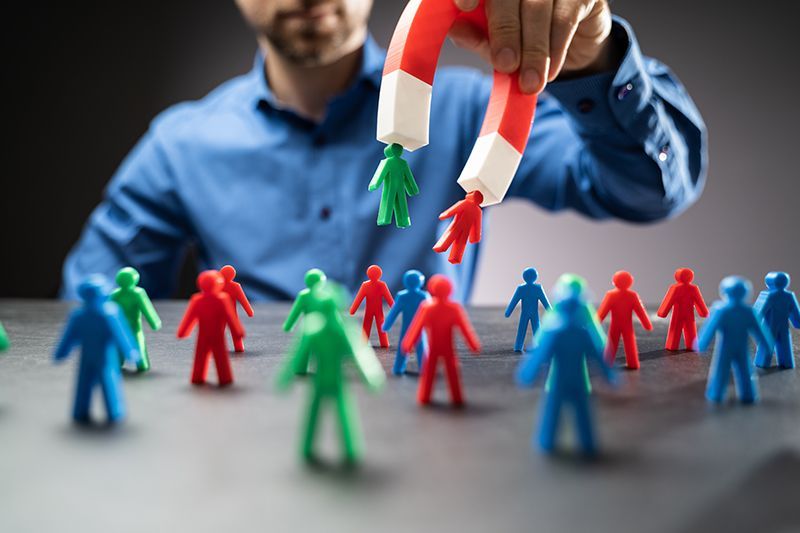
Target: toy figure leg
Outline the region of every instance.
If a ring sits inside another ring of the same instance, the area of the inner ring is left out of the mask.
[[[519,352],[523,351],[525,338],[527,333],[528,325],[530,321],[530,317],[521,314],[519,321],[517,333],[514,346],[514,351]]]
[[[458,360],[455,354],[449,354],[444,357],[445,367],[451,398],[451,402],[455,405],[459,406],[464,404],[463,391],[459,373]]]
[[[404,228],[409,227],[411,224],[406,196],[403,190],[395,195],[395,218],[397,227]]]
[[[679,350],[682,325],[673,314],[673,316],[670,321],[665,347],[666,350],[675,351]]]
[[[378,335],[379,339],[379,343],[382,348],[389,348],[389,342],[388,333],[383,331],[382,327],[384,320],[384,318],[382,310],[375,314],[375,318],[376,328]]]
[[[715,354],[709,372],[709,378],[706,391],[706,398],[710,401],[716,403],[722,402],[725,397],[727,387],[730,376],[731,368],[730,360],[723,361],[719,354]]]
[[[425,361],[426,357],[427,347],[427,343],[425,335],[423,334],[420,340],[417,344],[416,349],[416,356],[417,360],[418,372],[421,374],[424,368]]]
[[[739,398],[742,403],[748,404],[756,402],[758,398],[756,379],[747,353],[743,353],[735,357],[732,361],[735,385]]]
[[[539,435],[539,446],[545,451],[549,452],[554,449],[560,420],[560,414],[562,398],[560,393],[555,393],[551,390],[545,397],[542,404],[542,408]]]
[[[787,328],[773,336],[775,336],[775,347],[777,354],[778,364],[781,368],[788,369],[796,368],[794,359],[790,334],[788,328]]]
[[[343,388],[339,392],[336,397],[336,407],[340,422],[342,441],[345,453],[345,457],[348,462],[355,462],[361,457],[363,448],[360,430],[358,426],[358,418],[356,410],[351,398],[347,390]]]
[[[593,424],[588,395],[578,395],[572,399],[575,414],[575,418],[578,440],[585,455],[595,455],[597,451],[593,429]]]
[[[371,329],[374,315],[370,312],[365,312],[362,328],[367,342],[369,342],[371,333]]]
[[[114,372],[106,371],[102,377],[100,383],[103,394],[104,400],[109,422],[114,422],[124,417],[125,413],[124,400],[123,402],[120,379],[120,375]]]
[[[615,325],[609,328],[608,341],[605,350],[605,361],[608,366],[613,366],[615,361],[621,335],[621,331]]]
[[[140,372],[144,372],[150,370],[150,363],[145,341],[144,332],[140,329],[136,334],[136,339],[139,350],[141,355],[141,359],[137,364],[137,370]]]
[[[769,368],[772,362],[773,354],[772,350],[767,346],[761,343],[759,343],[757,347],[755,358],[755,366],[762,368]],[[777,346],[777,338],[776,340],[776,348]]]
[[[407,356],[403,353],[400,342],[398,342],[397,350],[392,372],[395,375],[401,375],[405,372],[407,361]]]
[[[194,384],[201,384],[205,383],[207,377],[210,351],[211,351],[210,347],[206,340],[202,338],[198,338],[196,347],[193,371],[191,381]]]
[[[243,337],[232,333],[232,337],[234,349],[235,353],[243,353],[245,350],[243,342]]]
[[[391,224],[393,210],[395,203],[394,198],[392,198],[393,188],[386,184],[384,184],[381,194],[377,220],[377,225],[382,226]]]
[[[309,405],[307,412],[306,424],[304,434],[301,451],[304,458],[310,461],[313,457],[313,447],[316,433],[319,411],[322,398],[319,392],[312,390]]]
[[[94,376],[90,375],[90,373],[81,368],[79,372],[78,380],[76,386],[76,390],[75,401],[73,409],[73,419],[78,422],[88,422],[90,418],[90,408],[92,392],[95,382]]]
[[[458,237],[452,244],[448,260],[452,264],[457,264],[461,263],[466,248],[467,242],[467,234],[463,234]]]
[[[233,378],[229,355],[226,344],[224,339],[220,339],[212,348],[216,368],[217,372],[219,385],[224,386],[233,382]]]
[[[697,338],[697,333],[696,324],[693,318],[688,318],[685,322],[683,326],[683,332],[685,345],[685,349],[690,351],[694,351],[695,342]]]
[[[432,353],[428,353],[425,359],[425,365],[419,382],[418,393],[418,403],[422,404],[426,404],[430,403],[432,391],[436,376],[436,365],[438,357],[438,354]]]
[[[629,369],[636,369],[640,368],[640,364],[638,354],[638,348],[635,336],[634,331],[630,330],[625,332],[622,336],[626,359],[626,364]]]

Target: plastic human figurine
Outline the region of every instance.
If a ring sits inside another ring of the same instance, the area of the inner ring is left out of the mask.
[[[712,307],[710,316],[702,326],[696,348],[702,352],[706,350],[716,335],[717,341],[710,369],[706,392],[706,397],[710,402],[721,403],[724,399],[732,370],[739,399],[743,403],[748,404],[756,402],[758,398],[757,381],[751,359],[749,340],[750,335],[760,344],[766,345],[772,351],[773,343],[768,331],[758,318],[756,312],[746,301],[751,291],[750,281],[737,276],[729,276],[722,280],[719,291],[724,301],[716,302]]]
[[[137,371],[144,372],[150,369],[150,364],[142,323],[143,316],[153,331],[161,330],[162,322],[156,311],[145,290],[138,286],[140,278],[138,271],[131,267],[123,267],[117,274],[115,280],[118,287],[112,291],[110,299],[119,305],[137,342],[141,358],[137,364]],[[120,364],[124,363],[124,358],[120,355]]]
[[[594,433],[590,401],[590,392],[586,385],[586,373],[587,361],[595,362],[608,382],[613,385],[615,381],[613,371],[603,361],[602,350],[587,327],[585,316],[586,297],[579,285],[571,285],[571,289],[563,295],[556,294],[558,300],[552,311],[548,312],[543,321],[538,341],[532,350],[526,353],[516,373],[517,382],[522,386],[529,386],[534,382],[542,368],[550,361],[550,372],[543,402],[538,442],[542,450],[549,453],[555,449],[562,405],[567,404],[574,409],[578,440],[585,455],[594,456],[598,449]]]
[[[378,334],[381,348],[389,348],[389,337],[382,328],[384,321],[383,305],[384,299],[389,306],[394,305],[394,300],[385,282],[381,281],[382,269],[376,265],[371,265],[366,270],[368,280],[362,283],[350,308],[350,314],[354,315],[360,306],[362,301],[366,301],[363,328],[365,338],[370,339],[372,324],[374,320]]]
[[[10,344],[7,334],[1,322],[0,325],[0,352],[7,350],[9,348]]]
[[[383,185],[377,221],[377,225],[390,225],[394,216],[397,227],[405,228],[411,225],[406,195],[414,196],[419,193],[419,189],[408,164],[402,157],[403,148],[400,144],[392,143],[384,149],[385,159],[381,161],[368,187],[368,191],[374,191]]]
[[[200,292],[192,296],[177,331],[177,338],[186,338],[197,324],[198,334],[191,383],[202,384],[206,383],[209,361],[209,354],[213,354],[220,387],[233,383],[233,378],[225,336],[226,328],[229,328],[234,336],[244,336],[244,331],[234,311],[234,305],[229,296],[224,292],[224,279],[218,271],[210,270],[198,274],[197,283]]]
[[[248,317],[254,317],[254,312],[252,306],[247,298],[241,285],[235,281],[236,271],[234,267],[230,265],[225,265],[219,271],[223,278],[225,283],[223,290],[231,299],[233,303],[234,311],[238,318],[237,304],[241,305]],[[244,348],[243,337],[237,335],[232,331],[232,337],[235,352],[240,353],[245,352]]]
[[[678,268],[675,273],[675,278],[677,282],[670,287],[657,312],[658,317],[665,318],[672,310],[672,315],[669,327],[665,346],[667,350],[676,351],[680,349],[681,334],[683,336],[686,350],[692,350],[697,336],[697,331],[695,319],[695,309],[700,317],[708,317],[708,309],[698,286],[691,283],[694,277],[694,272],[688,268]]]
[[[452,284],[449,279],[442,275],[433,275],[427,286],[433,300],[421,304],[405,335],[402,339],[402,350],[407,353],[419,342],[424,329],[427,334],[429,346],[418,387],[418,403],[425,405],[430,403],[439,360],[443,360],[450,392],[452,405],[462,406],[465,401],[459,373],[459,362],[456,355],[454,343],[454,332],[457,328],[465,339],[468,347],[476,356],[481,350],[480,342],[469,321],[465,311],[458,303],[451,300]]]
[[[84,304],[72,312],[54,354],[55,363],[66,359],[75,347],[80,346],[81,353],[73,412],[73,420],[79,423],[90,423],[90,409],[92,393],[96,385],[101,387],[109,424],[124,418],[125,408],[122,392],[119,354],[132,363],[138,363],[141,357],[136,342],[120,307],[115,303],[109,301],[109,294],[106,289],[108,279],[97,274],[86,279],[78,288],[78,293]]]
[[[383,331],[388,332],[392,327],[398,317],[402,315],[401,329],[399,339],[403,339],[420,305],[430,299],[430,295],[423,289],[425,278],[423,274],[416,270],[408,270],[403,277],[403,282],[405,289],[399,291],[383,325]],[[408,353],[403,351],[401,342],[398,342],[397,352],[393,367],[393,375],[401,375],[406,371]],[[416,354],[418,366],[420,373],[423,369],[427,342],[423,333],[416,345]]]
[[[371,346],[362,338],[357,327],[338,319],[331,320],[325,317],[339,316],[338,306],[333,298],[329,297],[321,301],[321,307],[327,308],[320,312],[311,312],[305,318],[302,331],[277,375],[276,385],[280,389],[287,389],[295,379],[298,362],[313,359],[316,369],[310,381],[312,386],[310,406],[307,415],[304,434],[300,450],[303,457],[308,461],[315,461],[314,446],[320,408],[324,402],[334,403],[340,424],[345,460],[349,463],[355,463],[361,458],[363,448],[357,421],[358,415],[348,390],[345,375],[345,363],[352,362],[361,377],[370,389],[379,390],[385,382],[385,373]]]
[[[601,323],[610,312],[611,320],[605,354],[606,361],[609,366],[613,366],[620,340],[622,338],[626,359],[626,366],[631,369],[638,369],[640,365],[632,315],[636,314],[643,327],[649,331],[654,329],[638,294],[631,289],[635,278],[627,271],[617,271],[611,280],[616,288],[607,292],[598,309],[598,317]]]
[[[795,328],[800,329],[800,306],[794,293],[788,290],[791,279],[786,272],[770,272],[765,279],[768,290],[762,292],[754,307],[756,311],[770,333],[774,343],[778,366],[786,369],[795,368],[795,363],[789,326],[790,322]],[[765,344],[759,344],[756,352],[755,365],[762,368],[768,368],[772,365],[773,351]]]
[[[529,323],[533,337],[539,327],[539,303],[546,310],[550,309],[550,304],[541,285],[537,283],[538,273],[534,268],[526,268],[523,272],[522,276],[525,283],[518,285],[505,311],[505,317],[509,318],[520,301],[522,303],[517,334],[514,347],[515,351],[519,352],[523,351],[524,343]]]
[[[453,264],[461,263],[466,247],[467,241],[474,244],[480,241],[482,230],[482,211],[480,206],[483,201],[483,196],[480,191],[476,190],[466,194],[465,199],[458,202],[440,214],[439,219],[444,220],[452,217],[454,219],[432,249],[438,253],[443,253],[450,247],[448,261]]]
[[[305,315],[316,310],[316,302],[312,293],[313,288],[320,284],[326,283],[326,275],[322,270],[314,268],[307,271],[304,277],[305,288],[298,293],[287,317],[284,322],[282,327],[285,332],[291,331],[294,327],[301,315]]]

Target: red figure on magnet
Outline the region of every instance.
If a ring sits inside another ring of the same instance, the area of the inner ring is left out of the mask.
[[[457,264],[461,262],[466,248],[467,240],[474,244],[480,241],[482,228],[482,211],[480,206],[484,198],[480,191],[476,190],[466,194],[465,199],[458,202],[440,214],[439,220],[454,218],[447,229],[433,248],[438,254],[444,252],[452,246],[448,260],[451,264]]]
[[[233,379],[225,337],[226,326],[230,329],[234,337],[244,337],[244,331],[235,313],[233,301],[224,291],[225,280],[220,273],[213,270],[201,272],[197,279],[197,285],[201,292],[193,295],[177,331],[178,338],[186,338],[197,324],[198,332],[193,371],[191,379],[192,384],[205,384],[208,371],[209,354],[213,354],[218,376],[219,386],[231,384]]]
[[[254,317],[254,312],[252,306],[247,298],[241,285],[234,280],[236,276],[236,271],[234,267],[230,265],[225,265],[219,271],[224,279],[225,283],[223,290],[232,300],[234,311],[238,319],[237,303],[241,306],[249,317]],[[232,330],[233,343],[235,352],[241,353],[244,352],[243,336],[239,336]]]
[[[480,342],[470,323],[464,310],[459,304],[449,299],[452,292],[452,284],[449,279],[442,275],[433,275],[427,285],[433,300],[421,304],[406,334],[402,340],[402,350],[409,354],[419,340],[424,327],[429,345],[419,383],[418,394],[418,402],[424,405],[430,402],[439,359],[443,359],[450,391],[452,403],[457,406],[465,404],[459,372],[459,364],[454,345],[454,329],[460,330],[472,352],[476,354],[481,350]]]
[[[355,314],[364,299],[366,302],[363,329],[366,339],[370,338],[372,324],[374,319],[381,347],[385,348],[389,347],[389,341],[387,333],[382,328],[384,321],[383,305],[384,299],[390,307],[394,304],[394,300],[385,282],[380,279],[382,275],[382,269],[376,265],[372,265],[367,268],[368,281],[363,282],[350,308],[350,315]]]
[[[640,365],[638,355],[638,349],[634,329],[632,315],[635,313],[644,328],[649,331],[653,329],[652,324],[637,293],[631,289],[635,278],[627,271],[617,271],[611,280],[616,288],[607,292],[598,309],[598,318],[602,322],[610,311],[611,319],[605,357],[608,366],[613,366],[621,337],[622,338],[626,359],[626,366],[631,369],[638,369]]]
[[[694,277],[694,272],[688,268],[678,268],[675,273],[675,278],[677,282],[670,287],[657,312],[658,317],[665,318],[673,310],[665,347],[667,350],[676,351],[680,349],[681,333],[683,335],[686,350],[694,350],[694,346],[697,336],[697,332],[694,313],[696,308],[698,315],[707,318],[709,311],[698,286],[691,283]]]

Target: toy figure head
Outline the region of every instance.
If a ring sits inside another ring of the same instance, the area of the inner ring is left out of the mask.
[[[423,286],[425,280],[425,276],[421,272],[417,270],[409,270],[404,274],[403,279],[403,283],[405,288],[409,290],[416,290]]]
[[[95,274],[86,278],[79,286],[77,291],[80,298],[87,304],[94,306],[99,306],[108,299],[108,281],[105,276],[99,274]]]
[[[380,279],[382,275],[382,269],[377,265],[372,265],[367,268],[366,274],[368,278],[373,281]]]
[[[781,290],[788,289],[791,279],[788,273],[782,272],[770,272],[765,279],[767,286],[770,290],[774,289]]]
[[[433,298],[439,300],[448,300],[453,288],[452,283],[446,276],[437,273],[436,275],[432,276],[428,284],[428,289]]]
[[[387,145],[384,149],[384,153],[387,158],[398,157],[402,156],[404,150],[401,144],[395,143]]]
[[[124,289],[130,289],[138,285],[140,278],[138,271],[131,267],[124,267],[118,271],[115,280],[118,286]]]
[[[538,273],[535,268],[529,267],[523,271],[522,277],[525,282],[529,284],[534,283],[538,278]]]
[[[304,278],[304,282],[307,288],[311,288],[317,285],[317,284],[326,280],[326,276],[324,272],[320,269],[312,268],[306,272]]]
[[[556,300],[560,301],[572,298],[582,300],[588,300],[588,285],[585,279],[577,275],[568,273],[561,275],[557,281],[553,291]]]
[[[207,270],[199,274],[197,280],[197,287],[204,293],[209,294],[218,293],[222,291],[224,287],[224,279],[218,271],[214,270]]]
[[[720,284],[720,295],[724,298],[731,302],[736,303],[744,301],[749,295],[752,289],[752,285],[747,279],[737,276],[729,276],[724,278]]]
[[[634,280],[633,276],[627,271],[619,271],[614,274],[612,281],[614,286],[622,290],[626,290],[630,288],[633,284]]]
[[[675,278],[678,282],[687,284],[692,282],[694,277],[694,273],[691,269],[687,268],[678,268],[675,273]]]
[[[479,205],[483,202],[484,198],[483,194],[479,190],[475,190],[466,194],[465,198],[473,203]]]
[[[236,271],[234,267],[230,265],[224,265],[219,271],[223,278],[225,280],[229,282],[234,280],[236,276]]]

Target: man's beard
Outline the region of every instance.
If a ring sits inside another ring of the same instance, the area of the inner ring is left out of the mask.
[[[339,57],[338,51],[347,41],[351,35],[352,30],[347,22],[341,22],[333,32],[320,33],[313,25],[289,33],[285,28],[273,27],[265,28],[265,36],[278,54],[294,64],[309,67],[327,64]]]

